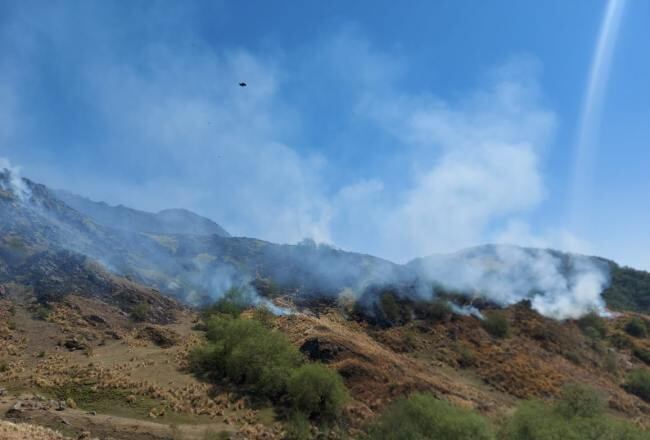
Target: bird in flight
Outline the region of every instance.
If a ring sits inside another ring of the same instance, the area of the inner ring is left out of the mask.
[[[239,85],[241,87],[246,87],[247,85],[247,83],[245,82],[240,82]]]

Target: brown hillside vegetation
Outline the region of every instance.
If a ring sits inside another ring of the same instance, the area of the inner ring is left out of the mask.
[[[46,426],[74,439],[82,435],[119,439],[203,439],[212,434],[233,438],[282,438],[286,423],[270,405],[260,405],[227,384],[212,384],[198,380],[188,372],[188,352],[203,341],[203,332],[194,329],[199,319],[197,313],[177,307],[174,322],[163,324],[139,320],[119,307],[86,295],[67,295],[43,307],[22,286],[6,285],[0,305],[0,415],[10,421]],[[455,315],[433,322],[419,320],[388,328],[377,328],[349,318],[338,307],[322,308],[320,314],[305,311],[275,318],[270,324],[289,338],[308,358],[320,361],[341,373],[352,397],[345,410],[346,429],[355,437],[393,401],[417,391],[428,392],[459,407],[475,409],[498,424],[503,415],[511,413],[524,398],[556,399],[565,383],[587,383],[604,393],[611,413],[641,426],[650,426],[650,404],[629,393],[622,386],[628,371],[646,367],[642,353],[650,348],[650,339],[630,336],[624,328],[633,316],[625,313],[604,321],[605,334],[599,338],[581,328],[578,322],[560,322],[544,318],[522,303],[503,312],[510,329],[507,337],[493,337],[476,317]],[[244,313],[244,319],[251,318],[254,313]]]

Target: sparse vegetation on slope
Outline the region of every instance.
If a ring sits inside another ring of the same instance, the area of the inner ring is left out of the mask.
[[[604,414],[604,405],[601,398],[596,391],[582,385],[573,385],[565,388],[561,399],[556,404],[548,404],[541,401],[530,401],[522,403],[513,416],[502,429],[499,438],[503,440],[590,440],[594,439],[605,440],[640,440],[648,438],[648,434],[629,423],[617,420]]]
[[[406,399],[400,399],[393,403],[369,430],[369,436],[371,440],[437,439],[452,440],[493,440],[494,436],[491,427],[486,419],[471,411],[455,407],[428,394],[415,394]]]
[[[341,413],[344,404],[348,398],[348,393],[339,374],[319,364],[305,364],[302,354],[298,350],[283,334],[269,327],[267,314],[254,312],[253,317],[264,317],[263,321],[232,316],[230,312],[235,305],[227,306],[228,299],[221,299],[218,305],[208,310],[221,310],[226,312],[206,316],[205,329],[208,343],[195,349],[190,355],[190,367],[195,374],[213,381],[225,379],[244,387],[255,397],[269,400],[277,403],[287,402],[293,412],[304,414],[312,418],[325,422],[335,421]]]

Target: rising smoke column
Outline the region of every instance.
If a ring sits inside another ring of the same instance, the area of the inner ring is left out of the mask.
[[[557,319],[577,318],[589,312],[606,314],[605,303],[600,294],[609,282],[609,274],[607,264],[586,256],[561,253],[547,250],[501,245],[491,245],[467,249],[450,255],[440,255],[414,261],[411,265],[425,280],[439,284],[445,288],[455,290],[469,296],[481,297],[503,306],[514,304],[523,300],[530,300],[533,308],[545,316]]]

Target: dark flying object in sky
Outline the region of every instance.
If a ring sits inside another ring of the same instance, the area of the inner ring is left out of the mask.
[[[247,83],[245,82],[240,82],[239,85],[241,87],[246,87],[247,85]]]

